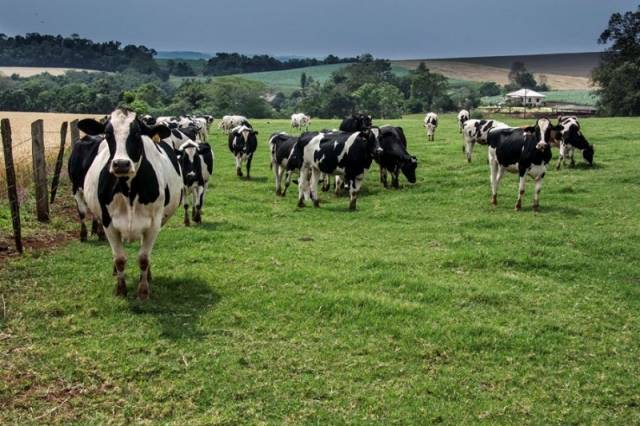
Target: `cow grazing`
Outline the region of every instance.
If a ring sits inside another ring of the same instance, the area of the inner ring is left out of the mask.
[[[258,132],[247,126],[243,125],[231,130],[228,139],[229,150],[234,154],[236,161],[236,168],[237,176],[242,177],[242,164],[246,159],[247,179],[250,179],[250,169],[253,155],[257,148],[257,138]]]
[[[289,167],[293,167],[297,164],[301,164],[300,170],[298,206],[303,208],[305,198],[310,198],[315,207],[319,207],[319,201],[317,187],[322,174],[337,176],[336,183],[336,191],[343,185],[339,183],[342,177],[349,189],[350,197],[349,209],[356,210],[357,196],[366,172],[370,167],[373,160],[383,153],[378,139],[372,131],[350,133],[306,133],[301,136],[292,153]]]
[[[594,149],[594,145],[590,144],[584,136],[582,132],[580,124],[576,117],[559,117],[557,125],[562,126],[562,142],[560,143],[559,158],[555,169],[559,169],[564,163],[567,156],[570,158],[570,165],[575,166],[574,153],[575,149],[581,150],[584,159],[589,165],[593,165]]]
[[[88,171],[96,157],[101,143],[104,141],[104,135],[100,135],[92,136],[86,135],[74,143],[68,162],[68,174],[72,184],[72,191],[76,204],[81,226],[80,235],[80,241],[87,241],[87,229],[84,221],[87,215],[92,215],[92,233],[98,234],[101,239],[105,237],[101,226],[93,215],[88,209],[84,192],[84,182]]]
[[[459,113],[457,117],[459,129],[459,133],[462,133],[465,122],[469,120],[470,119],[470,115],[469,111],[462,109]]]
[[[252,127],[247,118],[243,116],[237,115],[225,115],[221,120],[219,124],[219,128],[222,129],[225,134],[229,134],[234,128],[241,126],[245,126],[251,128]]]
[[[433,112],[429,112],[425,117],[424,121],[424,125],[426,129],[427,137],[427,141],[434,141],[435,137],[435,132],[437,128],[438,124],[438,118],[437,114]]]
[[[463,136],[464,142],[462,150],[466,157],[468,162],[471,162],[474,147],[476,143],[486,145],[489,132],[493,129],[510,128],[507,124],[494,120],[481,120],[471,119],[466,121],[463,127]]]
[[[415,156],[411,156],[407,151],[407,142],[402,127],[382,126],[379,130],[379,137],[382,153],[379,158],[380,172],[380,179],[385,188],[388,187],[387,176],[388,171],[391,175],[391,184],[393,188],[399,188],[399,173],[402,172],[410,183],[416,183],[416,169],[418,162]]]
[[[112,113],[108,122],[103,124],[91,119],[80,120],[78,128],[89,135],[105,134],[106,143],[101,143],[98,153],[87,173],[84,184],[84,192],[88,208],[102,223],[113,253],[114,272],[117,276],[116,295],[125,296],[127,292],[125,280],[126,252],[124,246],[125,241],[141,240],[138,262],[141,271],[137,294],[139,299],[148,299],[150,292],[149,283],[151,279],[150,255],[161,226],[173,215],[180,203],[183,185],[180,169],[174,150],[164,142],[155,143],[152,138],[164,139],[169,136],[168,127],[161,125],[150,127],[145,124],[131,111],[119,108]]]
[[[357,132],[363,132],[369,130],[372,126],[372,118],[370,115],[362,114],[352,115],[344,119],[341,123],[339,129],[340,131],[352,133]]]
[[[301,130],[307,131],[311,121],[311,118],[303,113],[296,113],[291,115],[291,128]]]
[[[299,138],[289,135],[284,132],[272,134],[269,140],[269,147],[271,154],[271,167],[274,173],[275,179],[275,187],[276,195],[284,197],[285,196],[291,181],[291,175],[297,168],[294,167],[290,169],[287,168],[293,149]],[[282,182],[284,176],[284,189],[282,189]]]
[[[201,223],[201,213],[210,177],[213,172],[213,165],[214,157],[213,152],[209,144],[205,143],[198,143],[191,141],[187,141],[179,148],[178,157],[181,168],[184,186],[184,225],[190,226],[189,213],[189,201],[190,195],[192,200],[192,220],[196,223]]]
[[[535,189],[533,205],[534,212],[539,210],[539,198],[543,179],[545,175],[547,166],[552,157],[551,144],[557,145],[560,139],[561,127],[552,125],[548,119],[539,119],[534,127],[524,128],[517,128],[495,129],[489,132],[488,139],[488,151],[491,173],[492,206],[497,204],[497,193],[500,181],[505,171],[517,172],[519,176],[519,193],[515,209],[520,210],[522,205],[522,201],[525,191],[525,182],[527,174],[535,179]]]

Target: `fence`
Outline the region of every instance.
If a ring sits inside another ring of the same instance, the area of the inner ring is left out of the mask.
[[[13,236],[16,249],[19,253],[23,252],[20,212],[21,203],[32,184],[35,195],[35,214],[39,222],[49,222],[50,212],[50,207],[55,201],[62,171],[68,130],[72,141],[78,140],[79,136],[76,119],[70,123],[66,121],[61,123],[59,131],[44,131],[44,124],[42,118],[32,122],[30,128],[30,137],[21,137],[16,139],[13,134],[10,119],[2,119],[0,123],[0,131],[2,138],[2,151],[4,159],[4,176],[0,175],[0,184],[5,183],[7,190],[7,197],[11,212]],[[58,143],[47,143],[53,139],[57,139]],[[51,185],[49,188],[49,177]]]

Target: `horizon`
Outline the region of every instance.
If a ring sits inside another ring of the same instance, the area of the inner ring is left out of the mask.
[[[347,57],[370,53],[376,57],[394,60],[407,59],[442,59],[472,57],[534,55],[599,52],[606,48],[596,42],[612,13],[632,10],[637,6],[634,0],[615,0],[605,3],[594,0],[567,0],[559,4],[552,0],[539,0],[534,8],[522,0],[517,0],[505,5],[495,0],[486,0],[480,4],[471,0],[459,0],[455,5],[439,0],[425,4],[417,0],[401,0],[392,4],[389,0],[379,0],[364,13],[356,3],[325,0],[322,6],[305,15],[298,14],[299,4],[290,0],[281,0],[268,4],[255,3],[250,0],[240,0],[221,9],[215,4],[199,0],[180,10],[179,17],[167,17],[167,12],[177,9],[169,0],[130,2],[115,0],[108,4],[97,3],[89,11],[82,0],[64,0],[64,4],[42,0],[22,0],[17,4],[10,0],[0,0],[0,5],[12,10],[11,21],[0,19],[0,31],[10,36],[32,33],[70,35],[75,33],[85,38],[100,42],[116,40],[126,44],[143,45],[160,52],[190,51],[211,54],[218,52],[239,52],[247,55],[268,54],[273,56],[324,57],[330,54]],[[354,16],[363,16],[362,24],[354,25]],[[238,25],[237,16],[242,16],[247,25]],[[375,12],[393,8],[393,14]],[[96,16],[100,16],[100,25],[96,25]],[[189,31],[180,30],[185,25]]]

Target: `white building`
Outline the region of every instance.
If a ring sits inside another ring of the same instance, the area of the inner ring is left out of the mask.
[[[508,102],[509,101],[513,104],[517,105],[521,105],[529,107],[538,107],[544,105],[544,101],[545,95],[537,92],[530,89],[520,89],[520,90],[506,94],[506,98]]]

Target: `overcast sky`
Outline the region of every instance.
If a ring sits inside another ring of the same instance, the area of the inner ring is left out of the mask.
[[[596,41],[612,13],[636,9],[639,0],[348,0],[222,0],[188,0],[0,0],[0,31],[10,35],[32,32],[68,35],[74,33],[97,41],[118,40],[126,44],[142,44],[158,50],[191,50],[212,53],[219,52],[266,53],[278,55],[324,56],[331,53],[343,56],[369,52],[378,57],[395,58],[425,58],[540,53],[593,51],[601,48]]]

